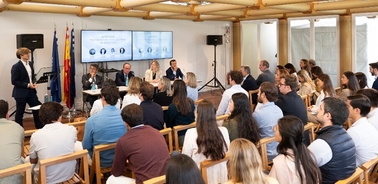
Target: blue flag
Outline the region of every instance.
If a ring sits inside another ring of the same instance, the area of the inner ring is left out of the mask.
[[[75,97],[76,97],[75,77],[75,46],[74,48],[75,43],[74,28],[72,28],[71,33],[71,38],[70,55],[70,85],[69,89],[70,93],[70,97],[71,107],[73,106]]]
[[[55,72],[55,74],[51,79],[50,85],[52,101],[54,101],[60,103],[62,99],[61,90],[60,69],[59,60],[59,59],[57,39],[56,35],[56,31],[54,31],[53,45],[52,52],[52,72]]]

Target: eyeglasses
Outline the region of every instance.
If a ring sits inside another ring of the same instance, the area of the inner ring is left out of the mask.
[[[287,85],[285,84],[280,83],[279,82],[278,87],[285,86]]]

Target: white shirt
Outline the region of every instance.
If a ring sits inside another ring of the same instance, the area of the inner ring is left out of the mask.
[[[317,114],[317,112],[321,105],[322,101],[325,97],[327,97],[329,96],[326,96],[323,90],[321,90],[320,94],[317,99],[315,104],[312,108],[311,110],[312,114]]]
[[[103,107],[101,99],[97,99],[93,104],[92,109],[91,108],[90,114],[91,116],[99,112],[103,109]],[[119,110],[120,108],[120,99],[118,99],[117,104],[115,105]]]
[[[138,95],[134,94],[132,95],[128,93],[128,94],[125,95],[123,99],[122,108],[122,109],[126,106],[130,104],[136,103],[134,104],[140,105],[141,100],[140,100]]]
[[[237,84],[235,85],[234,85],[230,88],[224,91],[223,95],[216,114],[218,116],[222,115],[227,114],[230,112],[229,109],[229,103],[233,94],[238,93],[244,93],[247,97],[249,96],[248,92],[241,87],[242,86]]]
[[[32,134],[30,141],[30,153],[29,155],[32,160],[38,157],[39,160],[70,154],[74,152],[74,147],[77,137],[77,131],[75,127],[66,125],[59,122],[54,122],[56,123],[47,124],[41,129]],[[46,178],[48,184],[53,183],[59,183],[67,180],[71,178],[75,171],[76,161],[71,161],[47,167],[46,172]],[[38,166],[35,167],[38,168]]]
[[[374,128],[372,124],[369,123],[365,117],[363,117],[359,119],[354,123],[352,125],[347,131],[347,132],[351,137],[353,140],[355,144],[356,150],[356,163],[357,167],[361,166],[364,163],[373,159],[377,157],[378,153],[378,131]]]
[[[29,83],[33,84],[32,83],[32,72],[29,61],[25,62],[23,61],[21,61],[25,67],[27,71],[29,78]]]
[[[333,157],[332,150],[328,143],[322,139],[317,139],[311,143],[308,147],[308,148],[313,154],[315,158],[315,160],[318,166],[320,167],[324,165],[329,162],[332,158]]]
[[[153,77],[153,73],[151,69],[147,69],[145,73],[145,81],[149,82],[153,80],[154,80]],[[163,77],[163,74],[161,70],[157,71],[156,70],[156,75],[155,80],[158,80]]]
[[[366,116],[369,123],[371,123],[376,129],[377,131],[378,129],[378,108],[373,109],[375,110],[370,111],[368,115]]]

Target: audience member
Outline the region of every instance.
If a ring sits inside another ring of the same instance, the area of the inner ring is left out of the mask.
[[[130,168],[135,175],[136,180],[136,184],[142,184],[146,180],[165,174],[165,166],[169,156],[168,148],[164,138],[160,132],[150,126],[143,124],[143,110],[139,105],[131,104],[122,109],[122,114],[121,112],[122,119],[127,125],[129,131],[118,139],[116,146],[114,160],[111,173],[113,175],[106,181],[110,184],[114,183],[121,178],[125,168]]]
[[[349,115],[349,111],[345,102],[337,98],[331,97],[323,98],[323,102],[320,107],[317,116],[322,127],[319,131],[316,132],[317,136],[316,140],[310,144],[308,148],[312,152],[316,162],[320,169],[322,174],[322,184],[333,184],[337,181],[347,178],[353,174],[356,168],[356,150],[355,145],[352,139],[348,134],[343,127],[344,121],[345,123]]]
[[[283,117],[282,110],[278,106],[274,104],[278,97],[278,92],[276,88],[273,83],[267,82],[263,82],[260,86],[258,96],[258,102],[263,104],[259,109],[255,110],[252,114],[256,121],[258,125],[259,129],[259,134],[261,138],[269,137],[273,137],[274,135],[273,127],[277,124],[278,120]],[[278,144],[276,141],[271,143],[267,144],[267,150],[268,160],[272,160],[277,154],[277,150],[276,149]]]
[[[358,167],[366,162],[371,160],[377,157],[378,153],[378,142],[373,140],[378,140],[378,132],[373,125],[369,123],[366,117],[370,110],[370,101],[367,96],[361,95],[356,95],[352,96],[348,96],[346,102],[349,109],[349,116],[353,123],[348,129],[347,132],[353,140],[355,144],[356,150],[356,166]]]
[[[173,80],[179,79],[183,79],[184,76],[180,69],[180,68],[177,67],[177,61],[175,59],[171,59],[173,60],[170,60],[170,66],[166,71],[166,77],[168,78],[172,81]]]
[[[234,93],[230,101],[229,106],[231,113],[228,119],[224,121],[223,126],[227,128],[229,135],[231,141],[237,138],[245,138],[249,140],[255,144],[259,144],[258,143],[260,139],[258,127],[256,121],[252,116],[251,111],[251,107],[248,98],[245,94],[241,93]]]
[[[300,69],[302,70],[306,70],[310,76],[311,78],[312,76],[311,69],[311,65],[310,65],[308,60],[306,59],[301,59],[300,62]]]
[[[240,86],[248,92],[251,90],[255,90],[259,88],[258,87],[256,81],[252,75],[251,76],[251,71],[249,66],[242,66],[240,70],[241,71],[243,76],[243,80]],[[257,103],[257,96],[256,94],[252,94],[252,103],[255,104]]]
[[[102,110],[96,114],[88,118],[85,125],[83,141],[82,144],[84,149],[87,149],[89,154],[90,158],[92,158],[94,146],[103,144],[107,144],[116,142],[120,137],[126,133],[126,127],[120,115],[121,111],[115,106],[119,98],[119,93],[117,88],[113,86],[107,86],[101,89],[101,98],[103,106]],[[107,151],[101,152],[100,157],[100,162],[101,167],[107,167],[111,166],[113,161],[114,155],[114,150]],[[91,163],[91,160],[88,161]]]
[[[323,75],[323,73],[322,69],[318,66],[315,66],[311,68],[312,78],[314,80],[318,78],[318,75],[319,77],[322,73]]]
[[[102,99],[101,101],[101,99],[97,99],[93,104],[92,108],[90,112],[90,114],[91,116],[97,113],[103,109]],[[115,87],[116,85],[114,81],[110,79],[108,79],[104,81],[102,86],[104,87],[107,86],[113,86]],[[116,106],[119,110],[121,106],[121,101],[122,100],[118,99]]]
[[[356,72],[355,75],[358,81],[360,88],[361,89],[369,88],[367,84],[367,79],[366,75],[362,72]]]
[[[375,80],[372,86],[373,89],[378,90],[378,62],[373,62],[375,63],[370,63],[369,65],[370,67],[369,66],[370,73],[373,74],[371,75],[375,77]]]
[[[284,65],[285,69],[289,74],[293,74],[293,75],[297,76],[297,71],[293,64],[289,63],[288,63]]]
[[[219,160],[225,157],[227,151],[229,146],[230,142],[227,130],[225,127],[218,127],[216,120],[215,111],[215,107],[210,101],[204,100],[199,103],[197,110],[197,115],[196,128],[192,128],[187,131],[185,136],[184,145],[183,143],[182,153],[187,155],[193,159],[199,168],[201,162],[207,159],[214,160]],[[207,169],[207,177],[210,184],[216,184],[228,181],[227,180],[227,167],[226,162],[223,162]]]
[[[184,80],[187,86],[186,88],[187,88],[188,97],[192,99],[193,101],[197,101],[198,99],[197,81],[195,74],[191,72],[187,72],[187,74],[185,80]]]
[[[24,129],[20,125],[13,121],[9,121],[9,115],[8,111],[9,107],[8,102],[4,101],[5,100],[0,100],[0,147],[3,151],[0,152],[0,170],[6,169],[18,165],[23,164],[23,159],[21,158],[21,154],[23,150],[24,133]],[[12,175],[4,178],[0,178],[0,183],[4,184],[23,183],[23,175]]]
[[[231,86],[229,89],[225,90],[222,96],[222,98],[218,107],[216,114],[217,116],[227,114],[230,112],[229,107],[229,105],[232,95],[239,92],[244,93],[247,97],[249,96],[248,92],[241,87],[241,85],[240,85],[243,79],[242,72],[234,70],[230,72],[230,78],[228,79],[231,85]]]
[[[296,92],[298,85],[296,77],[292,75],[286,74],[288,75],[281,76],[280,84],[279,85],[279,90],[283,94],[278,97],[278,99],[275,103],[282,111],[284,116],[291,115],[298,117],[303,123],[305,126],[307,123],[307,118],[306,107],[302,99]],[[304,142],[307,146],[310,142],[308,132],[309,131],[305,131],[304,136]]]
[[[338,91],[337,96],[341,99],[345,101],[347,97],[353,95],[360,89],[359,84],[356,77],[354,73],[350,71],[347,71],[342,74],[341,79],[342,89]]]
[[[371,107],[370,111],[366,116],[367,119],[369,123],[371,123],[376,129],[378,131],[378,95],[378,91],[374,89],[363,89],[358,91],[357,90],[357,94],[361,94],[366,96],[369,98]]]
[[[169,79],[165,77],[164,77],[159,80],[158,87],[159,92],[154,95],[153,100],[156,103],[162,106],[167,106],[171,104],[173,99],[172,94],[171,87],[171,83]]]
[[[303,122],[298,118],[294,116],[286,116],[278,120],[277,124],[274,128],[275,134],[275,138],[279,143],[277,147],[279,154],[276,158],[273,159],[273,166],[269,174],[269,176],[277,179],[279,183],[301,183],[314,184],[321,183],[321,173],[311,153],[303,143],[302,141],[303,137]]]
[[[256,80],[257,85],[260,86],[261,83],[264,82],[270,82],[274,83],[274,79],[275,79],[274,75],[269,69],[269,62],[265,60],[261,60],[259,63],[259,68],[262,73],[260,74]]]
[[[308,62],[309,60],[309,64],[311,68],[315,67],[316,65],[316,61],[313,59],[309,59]]]
[[[46,125],[41,129],[32,134],[30,141],[29,158],[27,158],[26,161],[29,159],[32,164],[37,164],[41,160],[56,157],[73,153],[76,150],[82,149],[80,145],[75,145],[77,138],[77,131],[75,127],[66,125],[61,123],[62,118],[63,106],[56,102],[47,102],[42,104],[39,111],[40,120]],[[47,183],[58,183],[63,182],[71,178],[74,174],[76,165],[76,161],[69,161],[66,162],[47,167],[46,170],[46,179]]]
[[[138,77],[134,77],[130,79],[130,84],[129,82],[128,90],[127,94],[123,97],[122,108],[123,108],[128,105],[134,103],[138,105],[139,105],[141,101],[139,98],[140,89],[141,79]]]
[[[168,161],[166,167],[166,180],[165,184],[205,184],[205,183],[199,170],[195,162],[188,156],[184,154],[177,154],[179,155],[172,156]]]
[[[262,163],[260,155],[256,147],[253,143],[246,139],[242,138],[238,138],[231,142],[229,153],[228,171],[229,175],[229,181],[224,184],[255,184],[253,183],[260,184],[278,184],[277,180],[271,177],[266,175],[263,171],[262,167]]]
[[[276,69],[275,78],[275,83],[274,81],[275,86],[277,86],[279,88],[278,86],[280,82],[281,76],[283,76],[289,74],[285,69],[278,69],[277,71]]]
[[[97,74],[99,68],[97,64],[90,64],[89,73],[82,76],[82,86],[83,90],[88,90],[92,89],[92,86],[95,85],[95,89],[101,88],[102,87],[103,77]],[[89,102],[89,104],[93,107],[94,102],[98,99],[98,96],[90,95],[83,93],[83,98],[85,102]]]
[[[285,69],[284,66],[280,65],[277,65],[275,71],[276,74],[277,72],[277,71],[281,69]]]
[[[163,111],[160,105],[152,101],[153,96],[154,92],[154,86],[151,84],[147,82],[142,82],[140,86],[140,97],[141,101],[140,105],[143,111],[143,121],[144,125],[149,125],[154,128],[158,130],[164,129],[164,122]]]
[[[155,60],[151,62],[151,64],[150,69],[147,69],[145,73],[145,81],[150,82],[159,82],[160,78],[164,77],[163,76],[163,72],[160,70],[160,66],[157,60]]]
[[[314,92],[315,90],[315,85],[312,80],[308,74],[309,73],[305,70],[300,70],[297,75],[298,79],[300,83],[299,90],[298,89],[297,94],[301,96],[303,95],[307,95]]]

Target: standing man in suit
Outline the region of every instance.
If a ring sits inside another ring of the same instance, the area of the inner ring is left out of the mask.
[[[166,77],[168,78],[172,81],[176,79],[183,79],[183,74],[180,69],[180,68],[177,67],[177,61],[174,59],[173,58],[170,62],[170,66],[166,71]]]
[[[128,84],[130,80],[130,78],[134,77],[134,73],[135,72],[131,71],[131,64],[126,62],[125,64],[124,62],[123,68],[122,70],[116,73],[116,77],[115,81],[117,86],[128,86]],[[120,96],[122,100],[125,95],[126,95],[126,92],[122,92],[121,91]]]
[[[251,71],[249,66],[242,66],[240,71],[242,72],[243,77],[242,88],[246,90],[247,92],[251,90],[255,90],[259,88],[258,87],[256,81],[252,75],[251,76]],[[252,96],[252,100],[253,104],[256,104],[257,102],[257,94],[253,94]]]
[[[369,65],[370,67],[369,66],[370,73],[373,74],[371,75],[375,77],[375,80],[372,86],[373,89],[378,90],[378,62],[373,62],[375,63],[370,63]]]
[[[270,82],[274,83],[275,81],[275,76],[269,69],[269,62],[265,60],[261,60],[259,63],[259,68],[262,73],[260,74],[256,80],[258,87],[263,82]]]
[[[35,73],[33,66],[34,63],[29,61],[31,52],[28,48],[22,47],[17,50],[16,55],[19,60],[17,63],[12,66],[11,73],[11,82],[14,86],[12,94],[16,101],[16,110],[15,121],[23,127],[23,116],[25,109],[26,103],[31,107],[36,106],[42,103],[38,100],[36,88],[39,86],[36,83]],[[43,127],[43,125],[39,118],[39,110],[33,110],[34,123],[36,128],[39,129]]]
[[[97,64],[90,64],[90,66],[89,73],[82,76],[82,84],[83,90],[88,90],[92,88],[92,85],[96,85],[98,87],[96,88],[101,88],[103,79],[102,76],[98,75],[97,76],[98,68],[99,68]],[[96,96],[86,95],[87,94],[83,95],[83,97],[84,100],[89,102],[92,107],[94,102],[94,101],[98,99],[98,97]]]

